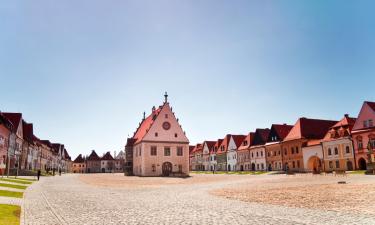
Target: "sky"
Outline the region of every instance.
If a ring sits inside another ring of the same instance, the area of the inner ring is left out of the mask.
[[[345,113],[356,117],[364,100],[375,101],[375,26],[374,1],[326,0],[303,1],[299,0],[242,0],[231,1],[209,0],[202,1],[186,0],[137,0],[131,1],[105,0],[70,0],[58,1],[37,0],[33,1],[4,1],[0,3],[0,110],[6,112],[22,112],[25,120],[34,124],[34,134],[40,138],[64,144],[73,159],[80,153],[87,155],[94,149],[100,154],[123,150],[127,137],[131,137],[145,112],[149,114],[153,106],[162,105],[165,90],[169,95],[169,101],[191,143],[220,139],[227,133],[245,134],[258,128],[268,128],[274,123],[294,124],[299,117],[340,120]]]

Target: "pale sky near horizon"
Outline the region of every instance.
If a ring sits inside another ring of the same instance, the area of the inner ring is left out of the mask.
[[[87,154],[94,148],[99,154],[122,150],[128,136],[135,131],[144,111],[150,113],[152,106],[162,104],[164,92],[168,90],[170,102],[192,144],[206,140],[216,140],[228,133],[245,134],[258,128],[270,127],[272,123],[284,123],[293,124],[301,116],[315,118],[339,120],[346,113],[356,117],[364,100],[375,101],[375,26],[374,1],[343,1],[339,0],[291,1],[262,0],[242,1],[220,1],[216,0],[198,1],[154,1],[74,0],[56,1],[39,0],[35,1],[9,1],[0,3],[0,111],[22,112],[25,120],[34,124],[34,132],[39,138],[64,143],[73,159],[80,153]]]

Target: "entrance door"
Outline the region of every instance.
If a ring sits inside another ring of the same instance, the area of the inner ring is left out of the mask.
[[[255,171],[255,163],[252,163],[252,171]]]
[[[241,172],[242,171],[244,171],[244,166],[242,164],[240,167]]]
[[[360,158],[358,161],[359,170],[366,170],[366,162],[364,158]]]
[[[353,165],[351,161],[347,161],[347,169],[348,171],[352,171],[353,169]]]
[[[164,162],[162,166],[162,172],[163,176],[169,176],[172,171],[172,164],[169,162]]]

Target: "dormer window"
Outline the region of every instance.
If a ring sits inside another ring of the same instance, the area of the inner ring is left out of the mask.
[[[244,141],[244,144],[245,146],[249,144],[248,143],[247,141]]]

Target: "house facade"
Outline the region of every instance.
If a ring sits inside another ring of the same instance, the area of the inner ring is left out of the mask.
[[[227,171],[236,171],[237,169],[237,164],[238,158],[237,151],[246,137],[246,135],[231,135],[230,141],[229,141],[227,149]]]
[[[343,118],[328,131],[322,142],[323,153],[324,157],[324,164],[323,166],[325,171],[333,171],[337,170],[346,171],[350,171],[355,169],[355,161],[353,143],[351,136],[352,129],[355,123],[356,118],[352,118],[346,113]]]
[[[86,165],[87,173],[100,173],[101,171],[101,160],[100,158],[95,151],[96,150],[92,150],[91,154],[87,157],[86,161]]]
[[[0,113],[0,175],[4,175],[7,167],[8,161],[8,160],[9,138],[14,128],[13,129],[13,124],[5,117]]]
[[[217,156],[216,154],[219,148],[220,147],[223,140],[224,139],[218,139],[215,143],[211,151],[210,152],[210,169],[211,171],[215,171],[218,170],[217,165]]]
[[[254,132],[250,132],[246,137],[238,148],[237,151],[237,168],[236,166],[237,171],[250,171],[251,169],[250,150],[251,145],[254,138],[255,133]]]
[[[267,143],[265,144],[266,154],[267,170],[270,171],[279,171],[283,170],[283,163],[282,150],[281,143],[288,134],[293,127],[292,125],[282,124],[273,124],[271,127],[270,132],[268,136]]]
[[[372,173],[375,169],[375,158],[374,154],[375,144],[375,102],[371,102],[366,101],[363,104],[359,114],[355,123],[353,127],[352,132],[353,144],[355,152],[355,156],[356,168],[360,170],[367,170]]]
[[[209,171],[211,170],[210,163],[210,154],[213,149],[214,146],[216,142],[214,141],[207,141],[203,142],[203,150],[202,148],[203,154],[203,160],[202,158],[203,164],[203,170],[205,171]]]
[[[115,169],[115,160],[111,154],[109,153],[111,152],[106,152],[101,159],[101,172],[104,173],[113,173]]]
[[[72,172],[75,173],[86,173],[86,164],[85,160],[82,156],[82,154],[81,154],[73,161],[72,166]]]
[[[114,167],[115,173],[119,173],[124,172],[125,161],[126,157],[125,153],[122,151],[120,151],[116,156],[116,152],[114,155],[115,163]]]
[[[170,106],[168,100],[168,96],[166,93],[164,103],[157,108],[153,107],[151,114],[146,118],[144,113],[143,119],[133,137],[136,140],[133,146],[133,173],[138,176],[187,176],[189,173],[189,141]]]
[[[270,133],[270,129],[266,128],[267,129],[256,129],[254,136],[254,139],[250,148],[250,156],[251,170],[254,171],[263,171],[267,170],[266,157],[266,150],[265,145],[267,141],[269,133]]]
[[[297,120],[297,121],[289,133],[282,142],[282,148],[284,168],[285,170],[292,171],[301,172],[305,170],[303,153],[302,148],[307,147],[309,142],[309,146],[312,146],[314,142],[317,143],[323,138],[329,129],[339,121],[322,120],[305,118],[304,117]],[[322,162],[321,153],[320,157],[317,155],[319,161]],[[312,155],[307,151],[310,149],[306,149],[305,154]],[[305,160],[311,160],[309,158]]]

